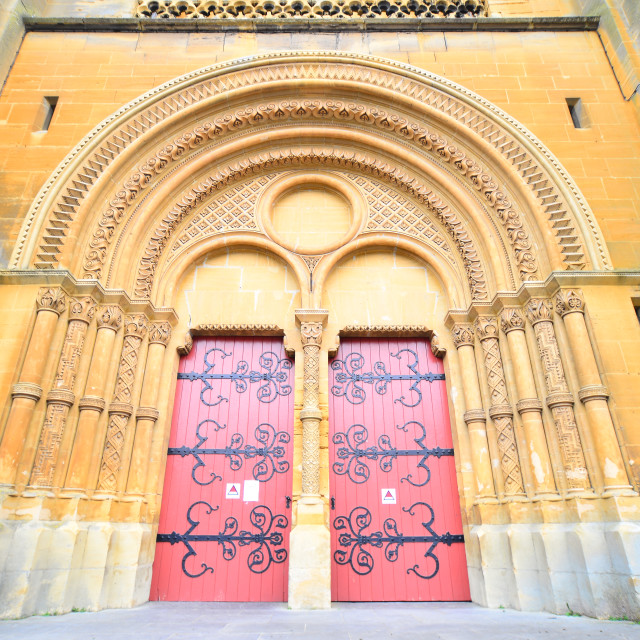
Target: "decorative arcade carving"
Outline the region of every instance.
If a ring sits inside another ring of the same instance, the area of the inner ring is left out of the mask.
[[[569,493],[588,491],[591,487],[573,406],[574,401],[567,384],[552,321],[553,307],[549,299],[531,299],[526,306],[527,317],[534,327],[538,348],[544,371],[547,394],[546,402],[552,412],[563,461]]]
[[[498,337],[498,323],[496,318],[481,316],[476,321],[476,331],[482,346],[490,393],[491,403],[489,414],[495,424],[498,435],[497,442],[500,453],[500,460],[504,481],[505,493],[510,496],[517,495],[525,495],[524,485],[521,472],[513,421],[513,412],[507,390]]]
[[[89,297],[71,299],[69,306],[70,310],[67,330],[59,361],[53,388],[47,396],[47,408],[30,481],[31,486],[51,487],[53,483],[60,443],[66,424],[69,409],[75,402],[74,389],[78,368],[87,329],[95,313],[95,301]]]
[[[109,407],[109,420],[98,480],[98,490],[113,492],[120,489],[119,484],[123,460],[123,451],[127,438],[127,430],[129,419],[133,412],[132,399],[132,393],[138,361],[140,347],[147,330],[147,318],[143,315],[131,315],[126,317],[124,323],[125,333],[113,400]]]

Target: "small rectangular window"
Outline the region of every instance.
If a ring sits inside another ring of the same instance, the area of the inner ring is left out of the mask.
[[[58,101],[58,96],[44,96],[41,107],[38,112],[35,125],[33,130],[42,132],[48,130],[56,108]]]
[[[586,113],[581,98],[566,98],[566,101],[573,124],[576,129],[588,128]]]

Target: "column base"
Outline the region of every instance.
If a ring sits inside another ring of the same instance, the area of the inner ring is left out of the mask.
[[[324,504],[319,496],[305,496],[298,502],[297,517],[297,524],[293,529],[290,536],[288,606],[293,610],[328,609],[331,605],[331,574],[330,533],[324,522]]]

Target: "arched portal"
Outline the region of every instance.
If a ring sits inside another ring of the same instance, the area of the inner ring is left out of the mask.
[[[12,268],[59,279],[42,290],[0,447],[2,478],[26,505],[73,504],[70,530],[56,529],[74,551],[89,538],[104,552],[104,573],[98,588],[81,589],[92,580],[91,566],[76,568],[74,606],[109,606],[144,601],[148,595],[171,426],[178,363],[199,336],[278,337],[295,362],[292,502],[288,601],[293,608],[328,606],[330,573],[329,519],[331,466],[327,460],[328,358],[348,339],[412,339],[428,346],[444,377],[455,461],[472,600],[487,604],[558,610],[567,594],[562,580],[554,585],[558,547],[575,545],[577,527],[605,536],[579,519],[568,529],[561,503],[616,496],[637,497],[631,488],[585,320],[583,294],[556,274],[609,270],[610,260],[596,220],[574,182],[553,155],[524,127],[484,99],[447,80],[403,64],[354,54],[317,52],[257,55],[186,74],[136,99],[102,122],[66,157],[37,196],[21,230],[11,261]],[[565,570],[573,580],[588,572],[588,534],[582,542],[582,563]],[[56,356],[32,368],[30,358],[52,340]],[[411,299],[412,278],[401,269],[420,269],[427,285]],[[626,575],[616,573],[615,586],[625,601],[633,601]],[[356,283],[368,273],[381,294]],[[120,572],[129,576],[129,591],[117,585]],[[203,381],[214,365],[191,374]],[[54,525],[44,520],[40,529],[48,536]]]

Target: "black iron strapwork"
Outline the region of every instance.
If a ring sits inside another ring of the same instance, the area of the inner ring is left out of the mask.
[[[392,518],[387,518],[383,524],[383,530],[365,534],[364,530],[370,527],[372,519],[370,511],[364,507],[355,507],[348,516],[339,516],[334,521],[334,529],[345,532],[338,535],[338,544],[348,550],[337,549],[334,553],[335,562],[340,565],[350,565],[353,571],[359,575],[367,575],[374,569],[373,555],[364,547],[382,548],[385,544],[384,554],[387,561],[394,562],[398,559],[399,548],[411,543],[426,544],[430,545],[423,557],[433,560],[433,570],[429,573],[422,573],[418,564],[408,568],[406,573],[412,573],[423,579],[431,579],[439,572],[439,561],[434,552],[437,545],[444,544],[449,545],[464,542],[464,536],[447,533],[440,535],[435,532],[432,527],[435,517],[432,507],[424,502],[416,502],[408,508],[401,509],[412,516],[416,513],[414,509],[420,505],[428,510],[429,521],[420,523],[430,535],[418,536],[405,536],[399,532],[396,521]]]
[[[224,530],[216,534],[194,534],[193,532],[202,521],[193,519],[192,510],[199,505],[204,505],[206,516],[219,509],[204,501],[199,501],[192,504],[187,511],[187,519],[191,526],[185,533],[157,534],[157,543],[168,542],[172,545],[178,543],[183,543],[188,550],[182,560],[182,570],[188,577],[197,578],[208,572],[213,573],[214,569],[205,563],[201,563],[202,570],[198,573],[191,573],[187,568],[187,560],[197,554],[191,543],[200,542],[216,542],[222,546],[224,559],[229,561],[235,558],[237,550],[236,543],[241,547],[255,544],[259,546],[251,551],[247,559],[247,566],[252,572],[260,574],[266,572],[273,563],[283,563],[287,558],[287,550],[282,548],[284,537],[281,531],[288,527],[288,519],[283,515],[278,514],[274,516],[270,509],[264,505],[255,506],[250,514],[250,522],[257,531],[242,530],[237,534],[238,524],[237,518],[229,517],[225,520]]]
[[[273,477],[274,473],[286,473],[289,468],[289,462],[285,459],[287,451],[285,445],[290,442],[290,436],[287,432],[281,431],[277,432],[270,423],[262,423],[257,426],[254,432],[258,445],[244,445],[244,437],[239,433],[234,433],[228,446],[220,448],[207,448],[203,446],[209,438],[201,434],[200,429],[206,423],[213,423],[213,430],[218,431],[227,427],[212,419],[205,419],[199,423],[196,429],[197,443],[192,447],[170,447],[167,455],[194,456],[196,463],[192,470],[192,478],[197,484],[205,486],[222,477],[211,471],[209,481],[202,481],[197,478],[196,471],[206,465],[201,456],[210,455],[224,455],[229,461],[230,469],[236,471],[242,468],[243,459],[258,459],[254,465],[252,474],[255,480],[262,482],[267,482]]]
[[[360,404],[366,400],[366,393],[362,385],[363,383],[373,385],[375,392],[381,395],[386,394],[389,383],[393,381],[412,381],[409,390],[417,395],[414,403],[407,402],[404,395],[394,401],[409,407],[416,407],[422,400],[422,393],[419,386],[422,382],[431,382],[445,379],[444,374],[428,372],[420,373],[418,367],[418,356],[415,351],[407,348],[390,355],[400,360],[403,353],[407,352],[413,356],[413,361],[406,364],[412,374],[392,374],[387,372],[385,363],[381,361],[376,362],[371,372],[361,372],[366,363],[363,355],[355,352],[349,354],[342,360],[332,360],[331,367],[335,372],[335,383],[331,388],[331,392],[334,396],[345,397],[351,404]]]
[[[206,352],[204,358],[205,367],[203,372],[178,373],[178,379],[194,381],[199,379],[204,384],[200,394],[201,401],[208,406],[215,406],[223,402],[228,402],[229,399],[219,394],[216,399],[211,402],[207,400],[209,392],[213,391],[211,380],[230,380],[234,382],[236,392],[243,393],[247,390],[249,383],[261,383],[256,392],[257,398],[260,402],[271,403],[279,396],[288,396],[292,391],[292,387],[288,384],[289,372],[292,367],[292,362],[288,359],[279,358],[274,352],[265,352],[260,355],[258,362],[260,367],[263,371],[255,371],[249,370],[249,364],[243,360],[239,361],[234,372],[225,374],[212,372],[215,367],[213,360],[219,352],[221,360],[232,355],[219,348],[213,348]]]
[[[398,449],[392,446],[390,437],[384,433],[378,439],[378,446],[366,446],[369,431],[363,424],[354,424],[349,427],[346,432],[338,432],[333,435],[333,443],[337,445],[336,450],[337,461],[333,465],[333,471],[338,475],[347,475],[352,482],[359,484],[365,483],[369,479],[370,471],[365,460],[378,461],[380,471],[387,472],[392,471],[394,458],[414,456],[420,457],[417,467],[426,471],[426,478],[421,482],[415,482],[412,478],[414,474],[409,474],[400,481],[419,487],[424,486],[430,481],[431,471],[427,464],[428,457],[454,456],[454,451],[450,448],[444,449],[439,447],[429,448],[425,445],[426,429],[422,423],[414,420],[406,422],[403,426],[397,425],[397,429],[408,432],[408,425],[416,425],[420,435],[413,440],[420,447],[416,449]]]

